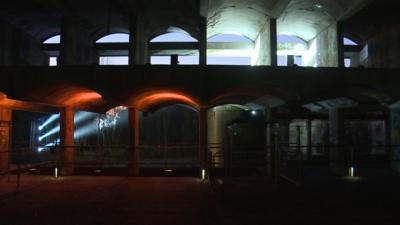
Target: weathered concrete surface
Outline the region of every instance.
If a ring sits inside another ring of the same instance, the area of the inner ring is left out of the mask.
[[[352,69],[330,68],[297,68],[234,66],[179,66],[175,67],[165,66],[137,66],[133,67],[125,66],[73,66],[61,68],[35,67],[0,67],[0,91],[5,93],[11,99],[62,106],[67,104],[69,99],[72,103],[81,103],[82,109],[97,111],[107,110],[117,105],[132,106],[150,93],[180,93],[205,107],[212,107],[216,105],[229,103],[244,104],[256,99],[268,96],[276,97],[286,102],[305,104],[328,99],[342,97],[348,97],[354,99],[365,98],[365,92],[378,90],[389,97],[391,101],[397,101],[400,97],[395,83],[399,83],[398,69],[368,69],[358,68]]]
[[[317,35],[315,39],[317,43],[317,50],[316,63],[318,67],[336,67],[339,65],[338,58],[338,43],[337,34],[338,36],[337,29],[337,24],[333,23],[320,33]]]

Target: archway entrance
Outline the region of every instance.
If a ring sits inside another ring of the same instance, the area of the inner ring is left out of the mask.
[[[190,106],[182,104],[174,104],[170,105],[160,105],[149,110],[141,113],[139,120],[140,141],[138,146],[140,175],[164,175],[187,176],[196,176],[198,171],[199,164],[198,143],[198,114],[197,110]]]

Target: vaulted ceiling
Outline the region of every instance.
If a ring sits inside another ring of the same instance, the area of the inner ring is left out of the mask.
[[[136,13],[145,24],[146,31],[148,36],[156,35],[166,31],[169,26],[181,27],[194,36],[198,36],[198,25],[199,15],[207,16],[208,37],[222,33],[239,33],[251,39],[255,40],[260,31],[270,18],[277,18],[278,33],[295,35],[307,41],[314,37],[325,28],[337,20],[346,19],[365,6],[371,0],[135,0],[44,0],[12,0],[2,1],[0,11],[0,19],[7,21],[26,31],[34,37],[41,40],[60,32],[60,22],[63,14],[68,13],[73,15],[76,24],[94,40],[108,33],[129,31],[129,20],[131,15]]]

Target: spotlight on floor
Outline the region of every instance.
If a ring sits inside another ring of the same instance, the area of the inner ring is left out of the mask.
[[[354,167],[353,166],[349,168],[349,175],[350,177],[354,177]]]
[[[205,169],[202,169],[201,173],[202,177],[202,180],[205,180],[206,176],[206,172]]]

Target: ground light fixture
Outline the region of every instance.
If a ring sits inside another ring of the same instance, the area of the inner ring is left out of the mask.
[[[354,168],[352,165],[349,169],[349,175],[350,177],[354,177]]]
[[[202,169],[201,174],[202,180],[205,180],[206,176],[206,172],[205,169]]]

